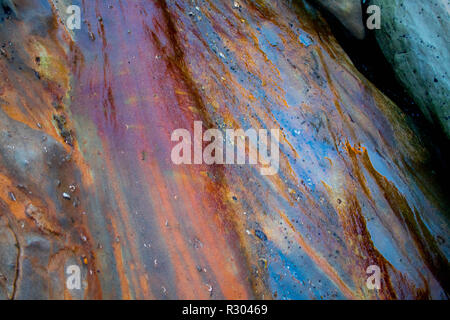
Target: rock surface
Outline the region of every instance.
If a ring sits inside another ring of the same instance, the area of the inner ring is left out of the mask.
[[[447,197],[438,186],[427,161],[429,156],[400,109],[360,74],[347,57],[318,12],[298,1],[267,0],[235,1],[131,1],[82,1],[82,29],[69,32],[63,24],[68,1],[20,0],[16,4],[20,20],[11,16],[0,23],[0,236],[2,240],[0,294],[3,298],[145,299],[332,299],[355,298],[378,299],[445,299],[448,295],[449,222]],[[175,165],[170,158],[172,147],[171,132],[182,127],[192,132],[194,121],[202,121],[205,128],[281,129],[279,173],[263,177],[257,165]],[[381,267],[381,290],[368,290],[366,269],[372,264]],[[81,290],[66,287],[66,269],[73,264],[81,269]]]
[[[450,138],[450,7],[448,0],[399,0],[395,1],[389,0],[371,0],[371,4],[379,5],[382,13],[382,22],[381,29],[375,31],[377,40],[384,54],[393,67],[399,80],[409,92],[429,120],[442,128],[446,135]]]
[[[363,17],[362,13],[361,0],[311,0],[314,2],[318,3],[326,9],[336,17],[347,29],[352,35],[358,39],[363,39],[365,36],[365,29],[362,18]]]
[[[0,289],[0,299],[11,299],[14,295],[15,288],[18,270],[17,261],[18,261],[19,251],[17,240],[14,233],[8,225],[6,217],[0,216]]]

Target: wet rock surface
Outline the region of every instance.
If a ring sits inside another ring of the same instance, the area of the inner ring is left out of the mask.
[[[69,31],[64,27],[66,2],[22,0],[15,5],[21,20],[11,16],[0,23],[0,45],[5,53],[0,56],[0,251],[0,297],[5,298],[65,298],[69,299],[118,298],[284,299],[401,298],[448,298],[449,215],[447,198],[428,165],[429,154],[406,120],[403,112],[356,70],[317,11],[303,2],[275,1],[141,1],[111,5],[102,1],[83,2],[82,30]],[[256,166],[176,165],[170,160],[172,131],[182,127],[192,132],[194,121],[202,121],[205,128],[280,128],[280,170],[275,176],[262,176]],[[382,290],[374,291],[366,288],[366,268],[377,264],[382,272]],[[66,268],[74,264],[81,269],[81,290],[66,288]]]

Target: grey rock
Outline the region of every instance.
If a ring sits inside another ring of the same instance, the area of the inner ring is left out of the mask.
[[[11,299],[13,295],[14,287],[15,284],[18,254],[19,254],[17,242],[13,232],[7,225],[1,226],[2,223],[0,221],[0,244],[1,242],[0,251],[0,296],[4,299]]]
[[[358,39],[363,39],[365,36],[365,28],[362,19],[362,13],[361,0],[313,0],[313,2],[318,3],[336,17],[352,35]]]
[[[450,138],[450,127],[449,123],[450,115],[449,96],[450,82],[449,78],[450,68],[450,24],[450,6],[448,0],[371,0],[370,4],[378,5],[381,9],[381,29],[375,31],[377,41],[386,57],[391,64],[399,80],[408,91],[424,113],[428,120],[441,127]]]
[[[20,284],[17,288],[15,299],[20,300],[44,300],[49,299],[49,282],[48,277],[46,273],[46,269],[41,267],[37,267],[33,263],[29,258],[24,258],[22,264],[20,272],[21,272]]]

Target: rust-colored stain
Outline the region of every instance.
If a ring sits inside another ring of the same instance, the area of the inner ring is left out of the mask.
[[[449,203],[426,164],[428,155],[400,109],[360,74],[335,40],[321,15],[301,1],[257,0],[221,1],[142,1],[72,1],[81,7],[82,23],[80,31],[65,28],[67,1],[13,0],[15,8],[0,20],[0,298],[111,299],[447,299],[449,290]],[[194,121],[202,121],[204,128],[235,128],[280,129],[280,171],[274,176],[262,176],[257,167],[249,165],[173,165],[170,156],[172,148],[171,133],[181,127],[193,132]],[[381,290],[370,290],[366,285],[366,268],[378,264],[382,273]],[[68,290],[66,268],[72,264],[81,267],[82,290]]]

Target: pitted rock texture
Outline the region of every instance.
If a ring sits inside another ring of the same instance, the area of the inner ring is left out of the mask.
[[[381,9],[381,29],[375,31],[377,40],[384,54],[392,66],[399,80],[409,92],[421,109],[429,121],[441,127],[445,134],[450,138],[450,11],[449,0],[371,0],[371,4],[379,5]]]

